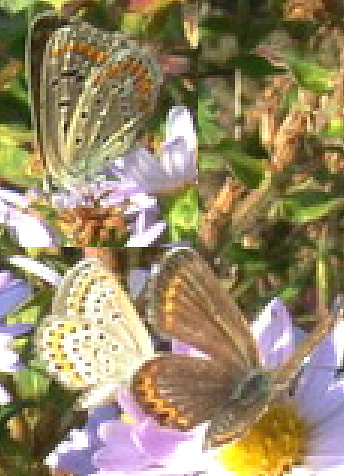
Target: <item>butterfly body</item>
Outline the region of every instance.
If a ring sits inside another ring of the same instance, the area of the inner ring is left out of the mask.
[[[162,73],[153,53],[144,49],[121,32],[106,32],[79,20],[68,21],[52,13],[38,18],[32,25],[29,40],[29,70],[34,119],[38,142],[46,169],[58,185],[67,188],[103,178],[102,171],[109,160],[126,153],[132,146],[145,121],[153,111],[162,79]]]

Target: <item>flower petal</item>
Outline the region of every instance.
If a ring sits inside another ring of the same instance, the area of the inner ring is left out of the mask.
[[[10,263],[36,275],[52,285],[57,285],[62,277],[58,273],[46,265],[30,258],[25,256],[14,255],[9,258]]]
[[[31,287],[24,281],[19,279],[13,279],[10,284],[0,289],[0,319],[6,315],[14,311],[18,307],[27,301],[32,291]]]
[[[164,231],[166,227],[166,223],[162,221],[159,221],[149,228],[143,231],[136,234],[133,234],[127,242],[125,247],[143,247],[151,245],[154,242],[161,236]]]
[[[337,406],[338,400],[343,399],[342,391],[339,379],[335,379],[337,364],[337,358],[334,342],[334,332],[327,336],[317,348],[307,364],[304,367],[302,375],[298,383],[295,394],[300,410],[309,420],[315,423],[326,420],[333,409]],[[341,322],[335,330],[343,330]]]
[[[282,365],[291,355],[294,349],[294,343],[291,317],[285,305],[279,298],[275,298],[266,306],[257,319],[252,325],[252,331],[257,341],[261,352],[264,365],[269,368],[273,368]]]
[[[0,405],[6,405],[12,402],[12,397],[9,393],[4,387],[0,385]]]
[[[97,408],[90,415],[86,426],[81,430],[72,430],[68,438],[59,444],[49,455],[46,459],[46,464],[52,468],[56,468],[62,471],[68,471],[77,475],[84,476],[92,474],[97,470],[93,463],[93,458],[95,451],[99,449],[102,445],[98,435],[98,429],[101,424],[118,417],[118,407],[113,405]]]
[[[14,209],[9,211],[7,216],[3,223],[9,227],[16,236],[21,246],[26,247],[50,247],[58,244],[58,238],[54,234],[52,227],[47,224],[44,220],[16,209]]]
[[[174,142],[176,138],[183,138],[186,142],[188,151],[192,151],[196,150],[197,146],[197,137],[194,125],[193,119],[188,109],[182,106],[177,106],[170,109],[166,125],[166,136],[165,143],[170,143]]]

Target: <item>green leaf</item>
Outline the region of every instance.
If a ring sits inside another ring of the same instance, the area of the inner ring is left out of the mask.
[[[321,135],[325,137],[335,136],[344,137],[344,119],[340,117],[333,117],[329,122],[321,131]]]
[[[249,249],[242,247],[239,243],[233,242],[228,242],[223,248],[224,253],[230,263],[231,262],[237,264],[241,266],[248,272],[257,272],[262,271],[267,269],[269,265],[265,257],[259,249]]]
[[[2,0],[1,3],[1,7],[5,9],[7,11],[13,13],[15,13],[28,8],[31,4],[32,6],[32,0]]]
[[[248,153],[244,148],[248,144],[229,139],[223,139],[220,143],[209,147],[199,148],[199,170],[202,172],[217,170],[224,170],[231,171],[239,181],[244,183],[254,188],[258,186],[264,176],[265,170],[265,165],[264,160],[260,157],[256,157]]]
[[[26,399],[31,398],[36,399],[43,395],[47,393],[50,383],[48,378],[36,369],[23,369],[14,374],[14,378],[18,392],[22,398]]]
[[[243,25],[243,19],[237,16],[232,16],[230,21],[228,21],[228,15],[217,15],[207,15],[204,20],[201,21],[199,27],[201,39],[208,38],[219,38],[227,36],[235,37],[238,41],[241,49],[247,51],[252,50],[262,39],[266,37],[267,33],[276,27],[276,19],[270,16],[262,17],[251,16],[249,20],[250,22],[250,28],[245,28]]]
[[[343,203],[342,199],[333,196],[325,192],[314,190],[305,190],[294,193],[283,200],[283,208],[286,218],[295,223],[301,224],[310,222],[321,218],[327,215]]]
[[[198,121],[199,135],[198,139],[200,144],[204,143],[205,144],[213,145],[217,143],[224,138],[226,134],[224,128],[220,126],[216,118],[215,106],[212,100],[208,97],[199,97],[198,104]]]
[[[189,189],[182,195],[171,200],[168,212],[167,212],[169,227],[170,239],[172,242],[186,239],[196,240],[198,229],[198,189],[194,187]]]
[[[0,143],[6,146],[14,146],[20,144],[24,144],[32,141],[32,132],[22,127],[11,126],[3,124],[0,124]]]
[[[247,153],[239,142],[233,141],[229,139],[224,139],[219,145],[215,147],[215,150],[229,153],[228,154],[228,158],[232,171],[238,180],[252,187],[256,187],[260,183],[264,176],[265,169],[263,160],[262,160]]]
[[[297,297],[300,293],[300,288],[296,285],[291,285],[293,284],[290,285],[285,287],[278,295],[278,297],[282,300],[287,303],[289,302],[293,302]]]
[[[283,53],[283,58],[296,79],[301,86],[316,93],[321,94],[331,92],[333,89],[333,85],[332,81],[335,71],[324,68],[314,61],[304,59],[294,51],[292,52]]]
[[[4,137],[0,142],[0,175],[15,185],[24,186],[31,186],[37,184],[37,180],[27,174],[27,165],[29,157],[29,153],[25,150],[10,143],[12,139]]]
[[[259,79],[269,75],[282,74],[286,72],[284,68],[274,66],[271,62],[264,58],[260,56],[253,54],[244,54],[232,58],[228,64],[230,64],[235,68],[239,68],[242,72],[244,74],[251,78]]]

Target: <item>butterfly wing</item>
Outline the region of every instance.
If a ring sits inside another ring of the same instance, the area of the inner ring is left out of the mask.
[[[36,135],[37,145],[40,151],[42,160],[44,160],[43,145],[39,140],[41,133],[41,120],[40,116],[41,110],[40,106],[41,102],[41,93],[42,69],[41,67],[47,42],[55,30],[67,23],[67,21],[59,16],[57,12],[50,11],[40,15],[35,18],[30,25],[28,39],[26,58],[26,67],[31,95],[30,100],[31,100],[32,120]]]
[[[49,372],[69,388],[85,390],[112,382],[116,384],[128,383],[133,373],[146,359],[151,358],[154,354],[150,339],[134,308],[116,276],[105,268],[95,259],[81,261],[67,272],[59,287],[52,305],[51,315],[43,323],[38,330],[37,343],[38,352],[47,363]]]
[[[166,253],[147,286],[148,314],[149,321],[157,331],[169,338],[176,338],[193,346],[216,359],[244,369],[255,367],[260,367],[260,360],[256,346],[245,318],[236,304],[221,286],[215,275],[208,265],[196,251],[186,248],[176,248]]]
[[[109,156],[121,155],[128,151],[144,121],[151,113],[154,107],[158,90],[162,80],[160,68],[150,52],[145,51],[125,35],[118,32],[106,32],[80,21],[69,22],[52,32],[45,46],[40,67],[40,88],[38,122],[38,129],[47,167],[51,175],[61,184],[68,187],[90,180],[104,167]]]
[[[144,410],[155,418],[161,425],[182,430],[188,430],[212,417],[214,410],[224,396],[228,376],[225,368],[220,364],[212,360],[174,354],[167,354],[146,362],[134,376],[132,386],[132,390],[137,400]]]
[[[155,418],[160,425],[184,431],[189,430],[206,421],[210,423],[208,428],[207,441],[214,446],[230,441],[249,427],[262,413],[266,407],[268,395],[270,390],[268,376],[264,376],[249,381],[246,374],[234,364],[230,367],[210,359],[204,359],[182,355],[171,354],[159,357],[145,363],[133,378],[132,390],[138,402],[146,412]],[[245,391],[243,381],[248,383]]]

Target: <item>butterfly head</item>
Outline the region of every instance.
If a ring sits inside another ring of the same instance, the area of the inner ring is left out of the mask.
[[[270,394],[271,390],[272,382],[271,377],[268,373],[261,370],[252,370],[244,377],[231,393],[230,398],[230,402],[238,402],[242,406],[249,406],[254,405],[258,401],[265,399]]]

